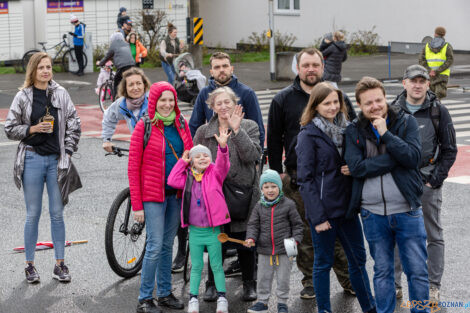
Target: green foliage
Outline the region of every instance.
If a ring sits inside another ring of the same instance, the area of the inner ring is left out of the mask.
[[[247,42],[251,47],[250,51],[256,51],[258,52],[263,51],[267,51],[269,48],[269,39],[266,34],[266,31],[259,34],[256,32],[252,32],[248,38]],[[279,31],[274,32],[274,38],[276,49],[276,51],[290,51],[292,48],[292,46],[297,39],[297,37],[291,33],[287,34],[283,34]],[[241,43],[245,43],[245,39],[241,39]]]
[[[360,30],[351,34],[349,41],[350,46],[349,53],[353,55],[371,54],[379,52],[378,51],[379,35],[375,31],[376,26],[374,26],[369,30]]]

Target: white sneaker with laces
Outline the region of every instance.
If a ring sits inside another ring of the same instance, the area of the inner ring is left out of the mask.
[[[220,296],[217,301],[217,304],[216,313],[228,313],[228,302],[226,298],[221,296]]]
[[[193,297],[194,298],[191,298],[188,304],[188,313],[199,313],[199,304],[198,299]]]

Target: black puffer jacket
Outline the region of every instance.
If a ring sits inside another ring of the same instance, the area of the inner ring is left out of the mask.
[[[283,197],[278,204],[272,207],[267,207],[258,202],[253,210],[247,226],[246,239],[253,239],[256,244],[258,254],[273,255],[285,254],[284,239],[293,237],[297,242],[301,242],[303,235],[303,223],[294,203],[290,198]]]
[[[342,62],[346,61],[347,57],[347,49],[346,45],[344,41],[335,41],[328,44],[323,43],[320,47],[320,51],[322,52],[325,59],[325,66],[324,70],[323,79],[327,81],[340,82],[341,80],[341,76]]]

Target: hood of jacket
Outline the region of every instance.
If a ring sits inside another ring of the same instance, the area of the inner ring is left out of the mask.
[[[49,95],[50,92],[54,93],[59,87],[62,87],[60,85],[53,80],[49,81],[46,94]],[[33,99],[33,86],[28,87],[24,88],[23,87],[22,91],[26,96],[31,103],[32,103]],[[55,108],[60,108],[59,104],[57,102],[53,101],[52,102],[52,106],[57,107]]]
[[[440,37],[434,37],[430,43],[429,46],[434,53],[436,53],[440,51],[445,44],[446,42],[444,38]]]
[[[223,85],[229,87],[232,89],[235,89],[238,84],[238,79],[236,75],[232,73],[232,77],[230,81],[227,85]],[[215,80],[214,77],[211,76],[209,79],[209,83],[210,89],[211,91],[224,86],[219,85]]]
[[[405,111],[405,112],[410,113],[408,109],[406,104],[407,92],[408,91],[404,90],[395,98],[391,104],[391,106],[398,106]],[[424,102],[421,106],[421,109],[426,109],[430,107],[433,102],[437,100],[437,99],[436,95],[431,91],[429,90],[426,92],[426,96]]]
[[[332,43],[341,51],[345,51],[347,48],[346,43],[343,41],[336,41]]]
[[[176,91],[171,84],[167,82],[162,81],[153,84],[150,88],[148,99],[148,115],[151,120],[155,117],[156,105],[158,100],[161,96],[164,91],[170,91],[173,93],[175,101],[174,111],[175,111],[177,118],[178,118],[180,114],[180,110],[177,103],[177,96]]]
[[[375,135],[374,135],[370,126],[370,120],[365,117],[361,111],[357,118],[352,122],[357,125],[360,132],[363,132],[363,135],[367,138],[375,140]],[[387,126],[388,129],[391,129],[398,119],[399,121],[405,114],[401,107],[394,105],[395,106],[388,105],[388,109],[387,118],[389,119],[389,123]]]

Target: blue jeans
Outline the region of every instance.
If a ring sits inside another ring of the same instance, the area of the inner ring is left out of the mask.
[[[330,271],[334,262],[334,251],[336,238],[338,237],[344,249],[348,262],[349,275],[351,283],[357,295],[357,298],[364,312],[371,310],[375,307],[375,302],[372,295],[368,275],[366,269],[366,253],[361,225],[358,216],[351,219],[340,218],[329,220],[332,229],[317,233],[314,227],[310,225],[314,250],[313,282],[316,295],[318,309],[318,313],[331,312],[330,297]]]
[[[161,62],[164,71],[168,78],[168,82],[171,84],[173,84],[175,77],[176,73],[173,67],[173,65],[168,63],[164,61]]]
[[[365,236],[369,244],[370,252],[375,262],[374,267],[374,287],[377,304],[377,313],[390,313],[394,312],[396,303],[394,277],[394,246],[397,244],[402,265],[408,280],[409,292],[409,301],[425,305],[429,297],[429,287],[428,274],[426,262],[427,258],[426,243],[426,233],[423,220],[423,213],[421,209],[414,210],[404,213],[393,214],[388,216],[376,215],[367,210],[362,208],[361,213]],[[418,305],[411,309],[411,312],[429,312],[429,309],[423,310]]]
[[[146,249],[142,265],[140,294],[139,300],[152,298],[156,280],[157,282],[157,297],[167,297],[171,292],[172,283],[171,276],[172,256],[173,242],[179,226],[180,218],[181,199],[176,199],[176,195],[166,196],[164,202],[143,202],[147,237],[146,240]]]
[[[41,214],[44,185],[46,182],[48,197],[52,239],[54,246],[55,259],[64,259],[65,241],[65,226],[63,216],[63,210],[64,208],[57,180],[57,173],[58,155],[41,156],[35,152],[26,150],[25,154],[24,169],[22,178],[24,195],[27,213],[24,229],[24,240],[26,261],[34,261],[35,251],[38,235],[38,226]]]

